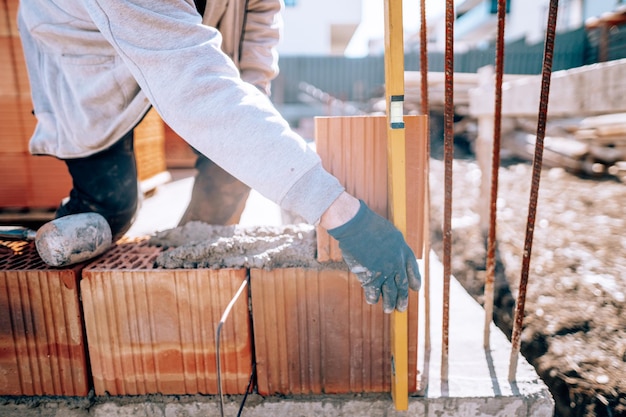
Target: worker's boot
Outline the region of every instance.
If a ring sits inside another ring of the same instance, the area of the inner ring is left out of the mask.
[[[73,179],[73,186],[68,200],[59,207],[56,213],[56,217],[86,212],[95,212],[101,214],[110,225],[114,242],[124,235],[131,225],[137,210],[139,196],[138,192],[137,171],[133,145],[133,132],[131,131],[111,147],[88,157],[64,160]]]
[[[240,219],[250,192],[250,188],[203,155],[199,154],[196,164],[197,172],[192,191],[191,200],[179,224],[183,225],[191,221],[198,221],[215,225],[228,225],[237,224]]]

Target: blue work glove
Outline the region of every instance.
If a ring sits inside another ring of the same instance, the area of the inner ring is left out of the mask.
[[[368,304],[377,304],[382,292],[384,312],[389,314],[395,309],[401,312],[406,310],[408,306],[408,294],[409,288],[416,291],[420,288],[421,280],[415,255],[406,242],[401,232],[387,220],[375,213],[361,200],[359,210],[353,218],[341,226],[328,230],[329,234],[337,240],[345,261],[351,271],[357,276],[364,290],[365,299]]]

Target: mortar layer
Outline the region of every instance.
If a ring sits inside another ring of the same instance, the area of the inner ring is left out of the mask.
[[[150,245],[163,247],[164,251],[156,259],[156,266],[164,269],[225,268],[248,268],[269,269],[294,267],[309,268],[323,268],[346,269],[345,263],[320,263],[316,261],[316,234],[314,226],[306,224],[275,226],[225,226],[211,225],[201,222],[191,222],[183,226],[155,233],[149,240]]]

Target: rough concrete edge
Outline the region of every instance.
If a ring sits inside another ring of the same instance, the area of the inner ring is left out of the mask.
[[[538,375],[535,370],[521,354],[518,355],[518,379],[514,382],[515,387],[514,392],[507,394],[495,394],[491,396],[485,396],[481,395],[464,397],[455,396],[447,397],[436,394],[441,385],[440,376],[440,357],[436,354],[433,358],[432,353],[438,346],[440,353],[441,347],[439,341],[434,340],[433,336],[441,337],[441,328],[436,328],[437,312],[433,312],[433,305],[441,307],[441,300],[436,301],[441,295],[443,283],[432,279],[437,276],[443,276],[443,265],[435,252],[431,250],[429,256],[430,271],[431,317],[430,333],[431,337],[431,353],[428,366],[424,361],[425,355],[425,336],[424,287],[420,292],[420,312],[418,354],[418,364],[420,371],[424,371],[426,365],[428,368],[426,385],[423,389],[424,398],[428,398],[428,404],[449,403],[449,400],[462,402],[481,398],[494,399],[501,402],[521,400],[524,405],[516,414],[503,414],[507,415],[523,415],[531,417],[538,416],[553,416],[555,405],[554,400],[547,386]],[[451,297],[461,297],[474,309],[478,309],[484,312],[483,307],[468,294],[453,274],[450,278],[451,292]],[[492,322],[491,329],[492,343],[499,340],[491,347],[501,349],[505,344],[510,350],[510,343],[502,331]],[[505,385],[509,383],[508,379],[501,376],[491,380],[493,383]],[[418,260],[421,275],[424,277],[424,259]],[[436,390],[430,392],[432,382]],[[525,408],[526,412],[519,413]],[[454,309],[451,303],[451,311]]]
[[[324,415],[329,416],[405,416],[409,415],[435,417],[493,416],[498,417],[553,417],[551,403],[543,396],[537,395],[525,398],[515,397],[440,398],[432,399],[411,396],[408,411],[395,410],[389,394],[340,395],[302,396],[289,398],[261,397],[255,394],[251,394],[244,405],[243,412],[247,417],[257,417],[275,415],[295,415],[304,417]],[[220,415],[219,396],[152,396],[148,397],[117,397],[102,399],[96,398],[91,406],[85,407],[85,403],[77,404],[61,399],[52,399],[40,404],[38,408],[31,404],[5,404],[0,407],[3,416],[38,417],[132,417],[136,416],[167,417],[183,416],[190,417],[203,417],[209,415]],[[243,396],[230,396],[225,398],[224,415],[228,416],[237,415]]]

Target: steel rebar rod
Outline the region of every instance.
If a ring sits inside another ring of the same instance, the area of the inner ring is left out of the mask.
[[[216,347],[216,362],[217,380],[220,411],[221,417],[224,417],[224,402],[222,385],[221,370],[220,345],[221,330],[229,315],[235,303],[244,291],[248,284],[248,280],[244,280],[235,294],[228,304],[223,313],[217,327],[215,339]]]
[[[424,337],[425,348],[427,352],[431,349],[430,328],[430,266],[430,251],[431,247],[430,238],[430,183],[429,179],[430,167],[430,129],[428,129],[426,139],[426,154],[424,171],[425,185],[424,214],[424,224],[423,228],[424,244],[423,250],[424,264],[424,283],[423,287],[424,297],[424,318],[425,322]],[[421,113],[427,116],[429,115],[428,74],[427,24],[425,0],[420,0],[420,10],[421,14],[420,31],[420,62],[421,84]]]
[[[453,37],[454,33],[454,0],[446,0],[445,15],[445,79],[444,84],[445,88],[444,111],[444,160],[445,164],[444,177],[445,184],[444,189],[443,248],[443,268],[444,274],[442,336],[441,381],[448,381],[449,325],[451,261],[451,222],[452,188],[452,168],[454,152],[454,103],[453,99],[454,73]]]
[[[488,240],[487,261],[487,265],[484,294],[485,299],[484,304],[485,315],[484,332],[484,348],[490,347],[490,329],[493,318],[495,268],[497,210],[498,180],[500,161],[501,136],[502,94],[502,87],[504,67],[504,35],[506,11],[506,0],[498,0],[497,12],[498,18],[498,26],[496,42],[496,50],[495,65],[496,69],[495,90],[494,128],[492,154],[491,179],[490,208],[490,218]]]
[[[522,262],[522,268],[514,318],[514,325],[511,340],[512,347],[509,368],[509,381],[514,381],[517,368],[517,363],[520,350],[520,340],[523,323],[525,302],[534,229],[541,172],[542,167],[543,147],[546,126],[553,56],[555,39],[558,5],[558,0],[550,0],[544,50],[542,77],[536,142],[533,163],[532,178],[526,232]]]

